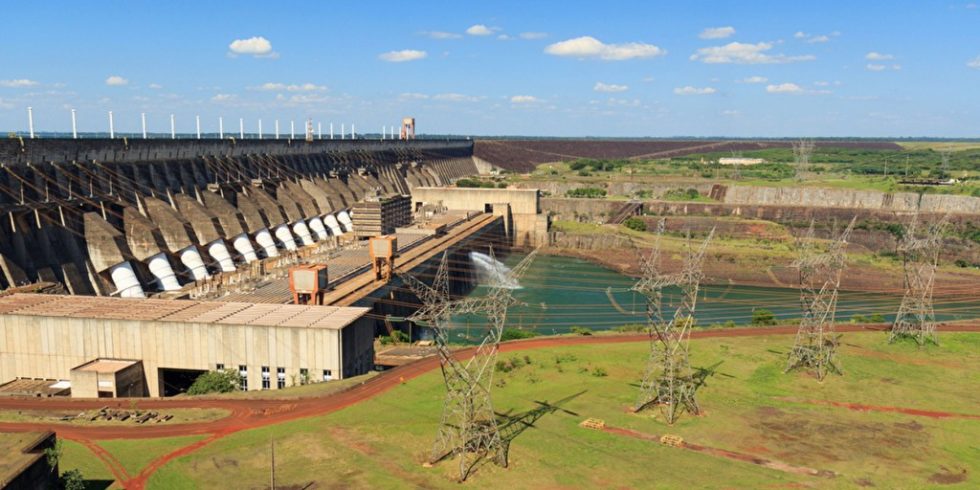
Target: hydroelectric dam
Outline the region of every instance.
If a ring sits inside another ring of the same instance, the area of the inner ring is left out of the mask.
[[[504,255],[512,246],[532,246],[547,238],[548,219],[541,212],[537,189],[466,189],[451,187],[457,179],[478,174],[471,141],[459,139],[357,140],[294,140],[30,139],[10,138],[0,144],[0,394],[99,396],[160,396],[179,393],[202,371],[239,368],[243,389],[276,389],[287,379],[323,381],[361,374],[375,367],[374,338],[393,331],[391,316],[406,316],[418,302],[402,285],[397,274],[412,271],[424,277],[447,251],[455,264],[451,288],[461,293],[475,286],[469,251],[486,251],[492,243]],[[307,267],[324,269],[323,284],[315,295],[298,296],[291,271]],[[394,245],[389,256],[377,256],[374,240]]]

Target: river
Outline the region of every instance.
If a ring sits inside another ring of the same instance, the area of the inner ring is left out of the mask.
[[[507,324],[509,328],[529,329],[543,335],[567,333],[574,327],[588,328],[595,331],[646,323],[644,297],[627,290],[634,284],[635,279],[599,265],[577,258],[539,255],[519,282],[521,287],[513,290],[514,298],[523,303],[509,308]],[[795,289],[730,285],[703,285],[700,290],[695,316],[697,327],[732,322],[736,325],[750,325],[755,308],[769,309],[779,321],[800,318],[799,290]],[[901,292],[887,294],[851,291],[840,291],[836,322],[849,322],[857,315],[870,316],[878,313],[891,322],[901,301]],[[974,293],[967,292],[955,297],[937,297],[934,301],[937,320],[946,321],[980,317],[980,301]],[[471,342],[479,339],[486,325],[484,319],[476,314],[452,318],[453,341]],[[663,293],[664,316],[669,319],[681,298],[679,288],[669,287]],[[524,256],[513,254],[503,262],[508,266],[516,264]],[[486,294],[487,287],[480,285],[470,295],[477,296]]]

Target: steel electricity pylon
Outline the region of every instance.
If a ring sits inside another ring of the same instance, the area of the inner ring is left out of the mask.
[[[838,339],[834,327],[839,285],[842,272],[845,265],[847,240],[856,223],[856,216],[841,235],[831,242],[826,251],[817,250],[814,238],[814,226],[812,221],[806,234],[800,242],[800,258],[792,264],[799,270],[802,316],[795,343],[789,355],[786,372],[796,369],[810,370],[819,380],[823,380],[828,372],[843,374],[835,358]]]
[[[714,228],[696,250],[689,246],[683,270],[675,274],[664,274],[659,271],[660,241],[664,226],[662,220],[658,226],[657,241],[649,256],[641,259],[643,276],[634,286],[632,290],[646,297],[648,326],[651,337],[650,350],[637,401],[633,408],[635,412],[654,404],[659,405],[667,423],[672,425],[684,410],[693,414],[700,414],[700,408],[694,395],[700,383],[689,363],[689,341],[690,331],[696,321],[694,316],[700,282],[703,276],[703,261],[707,247],[714,233]],[[662,306],[662,290],[668,286],[680,287],[682,296],[681,303],[668,323],[664,321]]]
[[[793,148],[795,168],[795,176],[798,181],[806,180],[809,169],[810,158],[812,154],[815,145],[812,140],[804,138],[793,143]]]
[[[433,328],[443,376],[447,391],[439,431],[428,462],[433,463],[456,456],[459,462],[459,479],[464,481],[480,459],[489,458],[499,466],[507,466],[507,448],[500,435],[491,400],[491,388],[499,342],[505,325],[508,307],[518,303],[507,284],[512,284],[524,274],[537,254],[535,249],[502,278],[498,277],[489,287],[489,293],[484,297],[452,300],[448,293],[447,258],[444,254],[433,284],[429,286],[409,275],[402,275],[403,279],[423,303],[422,307],[407,319]],[[484,314],[487,318],[487,332],[471,357],[464,360],[457,358],[449,345],[448,322],[453,315],[469,313]]]
[[[935,276],[938,265],[939,252],[942,246],[942,235],[947,223],[947,216],[943,217],[931,224],[921,236],[917,230],[919,218],[917,211],[905,228],[903,238],[898,250],[903,260],[905,293],[889,335],[889,343],[901,338],[913,338],[920,346],[931,341],[938,346],[938,339],[935,332],[936,326],[933,304],[933,293]]]

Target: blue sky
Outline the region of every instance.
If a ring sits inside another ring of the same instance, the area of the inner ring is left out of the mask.
[[[397,125],[402,116],[415,116],[420,132],[477,135],[591,136],[906,136],[977,137],[980,122],[980,1],[865,2],[607,1],[519,2],[505,1],[375,2],[15,2],[4,4],[3,42],[0,46],[0,130],[27,130],[26,108],[32,105],[37,131],[69,131],[71,107],[77,110],[79,131],[106,131],[108,110],[113,110],[117,131],[137,131],[144,111],[151,131],[169,132],[170,113],[175,114],[178,132],[193,132],[195,115],[200,115],[203,131],[217,131],[217,116],[224,116],[226,132],[237,132],[239,117],[253,133],[261,117],[266,135],[277,118],[284,133],[293,119],[299,129],[307,117],[325,125],[356,124],[358,132],[379,132],[382,125]]]

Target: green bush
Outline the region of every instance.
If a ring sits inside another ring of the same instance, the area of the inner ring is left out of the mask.
[[[578,326],[574,326],[569,330],[575,334],[585,336],[589,336],[593,335],[593,331],[590,328]]]
[[[240,389],[240,378],[239,373],[232,369],[228,369],[221,371],[209,371],[202,374],[197,378],[187,391],[188,395],[200,395],[212,393],[226,393],[236,391]]]
[[[663,197],[664,200],[672,200],[683,201],[696,200],[700,197],[700,193],[695,188],[689,188],[687,189],[672,189],[666,192]]]
[[[399,330],[394,330],[393,335],[389,336],[380,336],[379,340],[382,345],[388,345],[400,343],[406,343],[410,341],[409,337],[406,333]]]
[[[592,372],[592,376],[599,377],[604,377],[608,375],[607,371],[604,368],[600,367],[595,367]]]
[[[515,340],[532,338],[537,336],[537,333],[533,332],[533,331],[514,328],[505,328],[501,335],[501,341]]]
[[[571,189],[565,192],[566,197],[575,198],[603,198],[607,195],[607,191],[605,189],[597,188],[579,188],[575,189]]]
[[[767,309],[760,308],[753,311],[751,323],[752,325],[763,326],[776,325],[776,320],[773,312]]]
[[[465,188],[494,188],[498,186],[493,182],[488,181],[484,181],[476,179],[462,178],[455,182],[456,187]]]
[[[647,230],[646,223],[643,219],[636,217],[630,217],[623,222],[623,225],[632,230],[642,232]]]
[[[84,477],[80,470],[76,469],[71,469],[63,473],[59,479],[61,486],[64,490],[86,490],[86,485]]]

